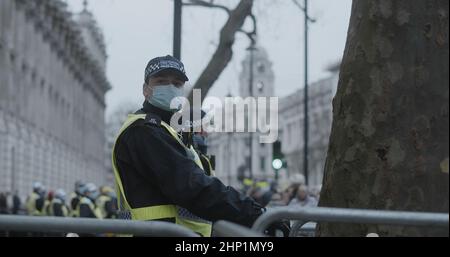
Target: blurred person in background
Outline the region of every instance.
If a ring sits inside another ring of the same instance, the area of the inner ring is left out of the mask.
[[[77,210],[77,216],[81,218],[87,218],[102,219],[102,215],[100,210],[96,205],[96,201],[99,196],[99,191],[96,185],[92,183],[88,183],[80,189],[82,196],[79,203]],[[82,237],[89,237],[98,236],[100,235],[90,234],[80,233],[79,236]]]
[[[1,192],[0,193],[0,214],[9,214],[7,201],[7,197],[5,193]]]
[[[51,189],[47,194],[47,196],[44,202],[43,210],[41,215],[44,216],[53,216],[50,213],[51,202],[52,202],[54,197],[54,193]]]
[[[300,185],[294,184],[290,184],[281,194],[281,204],[284,205],[288,205],[295,197],[297,193],[298,189]]]
[[[101,214],[102,218],[107,219],[115,219],[116,217],[117,209],[116,198],[114,192],[114,190],[110,187],[106,186],[102,186],[100,189],[100,196],[96,199],[96,204]]]
[[[69,215],[69,209],[67,205],[66,204],[66,194],[64,190],[62,189],[57,189],[55,193],[52,201],[50,205],[50,209],[49,213],[51,216],[62,217],[68,217]]]
[[[298,188],[296,195],[296,197],[290,201],[289,206],[309,207],[316,207],[318,203],[315,197],[310,196],[308,192],[308,189],[306,185],[300,185]]]
[[[102,219],[102,217],[101,213],[99,209],[96,205],[96,201],[99,196],[99,192],[98,189],[95,184],[91,183],[88,183],[81,189],[82,193],[82,198],[81,196],[80,202],[78,206],[78,216],[84,218],[93,218]]]
[[[31,194],[27,197],[26,204],[27,214],[33,216],[41,216],[44,205],[45,199],[45,189],[42,183],[40,182],[37,182],[33,183],[33,190]]]
[[[77,211],[79,203],[82,197],[81,189],[82,191],[82,189],[85,185],[86,184],[79,180],[75,182],[74,188],[74,192],[71,193],[70,202],[69,201],[70,207],[70,216],[73,217],[78,217],[78,213]]]
[[[18,194],[18,191],[16,190],[13,195],[12,197],[13,197],[12,201],[13,203],[12,210],[12,214],[13,214],[17,215],[21,209],[21,205],[22,203],[20,198]]]
[[[5,193],[1,192],[0,193],[0,215],[5,215],[9,214],[7,203],[7,198]],[[9,232],[7,231],[1,231],[0,229],[0,237],[5,237],[9,236]]]

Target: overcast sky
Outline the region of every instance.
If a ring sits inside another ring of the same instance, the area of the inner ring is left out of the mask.
[[[141,93],[144,69],[147,63],[151,58],[172,53],[173,15],[173,0],[89,0],[88,9],[93,12],[105,36],[108,54],[107,75],[113,87],[106,97],[108,114],[120,104],[128,102],[140,105],[143,100]],[[265,48],[272,62],[275,75],[275,95],[284,96],[292,93],[303,86],[304,71],[303,58],[303,13],[293,4],[292,0],[255,0],[254,12],[258,22],[258,44]],[[310,26],[310,81],[316,81],[329,75],[325,67],[341,59],[344,49],[351,8],[351,0],[309,0],[310,15],[318,21]],[[192,83],[196,80],[210,59],[218,42],[220,29],[226,20],[226,13],[220,10],[198,7],[183,7],[182,60]],[[238,76],[249,42],[245,34],[238,34],[233,50],[234,57],[209,94],[222,97],[229,92],[236,95],[238,91]],[[67,0],[72,11],[77,12],[82,9],[82,0]],[[233,8],[239,0],[215,0]],[[251,28],[251,24],[248,20],[243,28]]]

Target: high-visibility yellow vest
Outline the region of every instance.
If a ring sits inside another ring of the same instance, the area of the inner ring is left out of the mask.
[[[97,219],[102,219],[102,216],[100,211],[93,202],[89,198],[84,196],[84,197],[81,198],[76,210],[77,216],[78,217],[80,217],[80,206],[84,204],[89,206],[89,207]]]
[[[50,203],[50,205],[47,214],[49,216],[55,216],[54,210],[54,206],[55,204],[59,204],[61,205],[62,213],[63,217],[67,217],[69,215],[69,211],[67,207],[62,200],[58,199],[59,198],[54,198]]]
[[[115,148],[117,140],[124,130],[136,121],[140,119],[145,119],[146,114],[130,114],[120,130],[113,148],[112,157],[112,164],[116,182],[116,186],[119,210],[126,213],[125,215],[120,215],[128,219],[145,221],[152,220],[166,219],[171,218],[175,219],[175,223],[181,225],[194,231],[195,232],[207,237],[211,236],[211,228],[212,230],[211,222],[198,217],[182,207],[171,204],[154,206],[150,206],[139,208],[131,208],[130,204],[128,203],[116,163],[115,153]],[[200,158],[192,146],[189,148],[182,142],[177,133],[172,127],[163,121],[161,121],[161,126],[167,130],[172,137],[190,153],[193,161],[204,171]]]
[[[80,211],[79,204],[80,204],[79,202],[75,209],[70,211],[70,217],[72,217],[76,218],[80,217]]]
[[[71,198],[69,203],[70,209],[70,211],[69,216],[72,217],[79,217],[79,213],[77,211],[77,207],[78,209],[79,202],[81,198],[79,195],[74,192],[71,194]],[[72,208],[72,201],[76,198],[78,198],[78,204],[74,207],[76,208]]]
[[[112,200],[113,199],[109,196],[104,195],[100,195],[96,201],[96,204],[101,214],[102,218],[106,218],[108,214],[106,211],[106,203]]]
[[[254,183],[252,179],[246,178],[244,178],[243,183],[245,186],[253,186]]]
[[[37,193],[33,192],[32,192],[27,199],[26,203],[26,207],[28,215],[35,216],[39,216],[41,215],[41,211],[38,210],[36,206],[36,202],[40,197]]]
[[[256,187],[259,188],[265,188],[270,186],[268,182],[264,181],[260,181],[256,183]]]
[[[51,201],[48,199],[47,198],[44,202],[43,208],[41,214],[43,216],[52,216],[49,214],[49,210]]]

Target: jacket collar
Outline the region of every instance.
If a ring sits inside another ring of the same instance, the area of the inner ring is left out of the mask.
[[[163,121],[168,124],[170,124],[171,117],[172,117],[174,113],[172,112],[161,109],[151,104],[147,101],[146,100],[143,104],[143,108],[136,113],[144,113],[146,114],[151,113],[156,115],[160,117],[162,121]]]

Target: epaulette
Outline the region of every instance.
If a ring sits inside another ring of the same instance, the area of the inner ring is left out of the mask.
[[[154,126],[161,126],[161,118],[157,115],[152,113],[148,113],[145,118],[145,124],[148,124]]]

